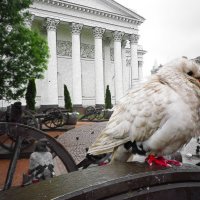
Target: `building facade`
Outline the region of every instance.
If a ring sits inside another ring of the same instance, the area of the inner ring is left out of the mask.
[[[48,70],[46,70],[43,80],[36,80],[37,92],[36,102],[38,106],[50,106],[55,105],[64,106],[64,83],[68,88],[74,107],[84,107],[90,105],[100,105],[104,104],[106,86],[109,85],[112,97],[112,103],[114,104],[130,89],[134,82],[142,78],[142,59],[145,52],[138,44],[139,37],[138,33],[139,27],[144,20],[143,17],[112,0],[34,0],[33,4],[29,10],[32,15],[32,20],[26,23],[31,29],[38,30],[48,41],[50,57],[48,63]]]

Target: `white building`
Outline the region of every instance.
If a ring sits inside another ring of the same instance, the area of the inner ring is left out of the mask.
[[[50,56],[48,65],[48,69],[45,73],[45,79],[37,81],[37,106],[52,105],[64,106],[64,84],[66,84],[70,93],[74,107],[76,108],[89,105],[100,105],[104,104],[104,98],[106,86],[110,85],[113,105],[117,102],[131,86],[135,82],[142,78],[142,57],[145,52],[138,44],[139,37],[138,32],[139,26],[145,19],[136,13],[112,0],[35,0],[29,11],[33,17],[29,25],[33,29],[38,29],[47,39],[50,52]]]

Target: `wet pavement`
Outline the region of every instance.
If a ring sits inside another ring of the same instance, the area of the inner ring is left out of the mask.
[[[197,139],[196,138],[192,138],[190,142],[184,147],[183,148],[181,152],[183,160],[183,163],[192,164],[196,164],[200,162],[200,153],[199,155],[196,153],[197,145],[200,145],[197,143]]]
[[[79,127],[68,131],[63,134],[57,139],[67,150],[71,155],[77,164],[85,158],[86,154],[86,148],[88,148],[93,143],[96,138],[105,127],[107,123],[108,122],[95,122],[97,123],[92,123],[83,125]],[[55,159],[56,173],[58,175],[62,174],[67,173],[67,172],[61,162],[58,158]]]

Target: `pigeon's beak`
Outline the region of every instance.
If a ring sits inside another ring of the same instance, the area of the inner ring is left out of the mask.
[[[200,77],[194,77],[194,76],[190,78],[190,81],[194,84],[198,85],[199,89],[200,87]]]
[[[200,88],[200,77],[192,77],[190,80],[189,78],[190,82],[191,82],[196,85]]]
[[[198,80],[199,83],[200,81],[200,76],[196,77],[193,77],[197,80]]]

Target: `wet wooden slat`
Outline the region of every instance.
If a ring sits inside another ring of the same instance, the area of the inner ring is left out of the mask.
[[[21,200],[29,199],[36,200],[57,199],[62,200],[66,199],[77,200],[114,199],[150,199],[155,200],[162,196],[162,200],[172,200],[174,194],[176,199],[186,200],[186,199],[195,200],[199,200],[200,182],[200,167],[192,165],[184,165],[180,167],[165,168],[155,167],[150,167],[146,164],[132,163],[122,163],[124,164],[119,164],[97,167],[93,167],[80,171],[74,172],[64,175],[23,188],[2,192],[0,192],[0,200],[10,199]]]

